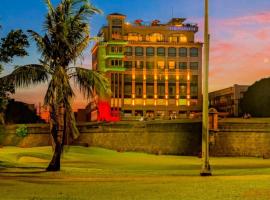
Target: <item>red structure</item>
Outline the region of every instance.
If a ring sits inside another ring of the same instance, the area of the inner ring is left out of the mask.
[[[120,121],[120,115],[119,111],[111,111],[111,108],[108,102],[104,101],[99,101],[98,106],[98,121],[115,122]]]

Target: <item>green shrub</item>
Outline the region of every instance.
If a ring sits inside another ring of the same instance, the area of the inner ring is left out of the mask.
[[[20,137],[26,137],[28,133],[27,128],[28,127],[24,124],[22,125],[20,125],[16,130],[16,134]]]

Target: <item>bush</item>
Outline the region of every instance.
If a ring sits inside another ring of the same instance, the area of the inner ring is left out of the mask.
[[[16,134],[20,137],[26,137],[28,134],[27,127],[24,123],[23,125],[20,125],[16,130]]]

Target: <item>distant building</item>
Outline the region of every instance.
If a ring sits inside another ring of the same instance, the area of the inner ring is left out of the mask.
[[[125,15],[114,13],[107,16],[107,25],[102,27],[98,35],[102,40],[96,43],[92,50],[92,64],[93,70],[105,72],[111,83],[112,96],[108,101],[111,108],[112,112],[117,111],[125,115],[144,115],[149,114],[157,116],[167,116],[171,114],[176,114],[201,111],[202,97],[201,93],[202,87],[202,43],[195,41],[195,34],[198,30],[197,24],[184,23],[185,18],[172,18],[168,23],[162,23],[158,20],[155,20],[150,23],[146,23],[142,20],[136,20],[132,23],[127,23]]]
[[[244,92],[246,92],[249,86],[245,85],[238,85],[236,84],[231,87],[219,90],[209,93],[209,95],[210,107],[214,107],[215,108],[220,112],[226,112],[231,116],[237,117],[242,115],[241,110],[239,107],[241,97],[242,99],[243,97]]]

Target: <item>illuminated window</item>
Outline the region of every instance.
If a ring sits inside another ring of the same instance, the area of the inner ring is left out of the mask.
[[[199,63],[197,62],[190,62],[190,69],[193,70],[198,70],[198,67]]]
[[[187,85],[185,84],[180,84],[180,99],[186,99],[187,91]]]
[[[187,68],[187,62],[179,62],[179,69],[184,70],[188,69]]]
[[[157,86],[158,94],[158,98],[164,98],[165,96],[165,84],[160,83],[159,82]]]
[[[169,47],[168,50],[168,56],[171,57],[175,57],[176,55],[176,48],[172,47]]]
[[[128,41],[142,41],[142,35],[141,35],[138,33],[128,33],[127,38]]]
[[[143,52],[143,47],[135,47],[135,55],[138,56],[143,56],[144,50]]]
[[[181,42],[182,43],[187,42],[187,37],[183,34],[172,34],[169,38],[169,42],[174,42],[178,43]]]
[[[169,69],[175,69],[175,61],[169,61]]]
[[[180,48],[179,49],[179,56],[182,57],[187,57],[187,48],[183,47],[182,47]]]
[[[154,48],[152,47],[147,47],[146,50],[146,55],[149,56],[154,56]]]
[[[198,57],[199,51],[198,53],[198,48],[190,48],[190,57]]]
[[[165,63],[164,61],[158,61],[157,63],[158,69],[164,69]]]
[[[125,55],[128,56],[132,56],[132,47],[128,46],[126,47],[125,48]]]
[[[142,97],[143,93],[142,95],[143,88],[143,84],[141,83],[136,83],[135,88],[136,93],[136,97],[141,98],[142,98]]]
[[[135,68],[140,69],[142,69],[144,66],[144,62],[142,61],[135,61]]]
[[[153,98],[154,96],[154,84],[152,83],[147,83],[146,86],[146,90],[147,98]]]
[[[165,56],[165,48],[163,47],[158,47],[157,50],[157,55],[160,56]]]
[[[162,34],[158,33],[151,33],[153,34],[146,35],[146,41],[153,42],[159,42],[164,40],[164,36]]]

